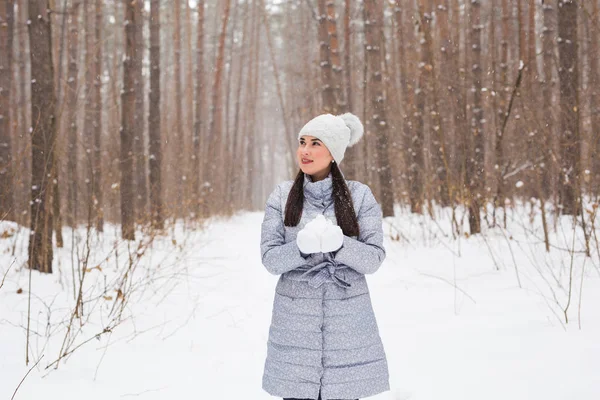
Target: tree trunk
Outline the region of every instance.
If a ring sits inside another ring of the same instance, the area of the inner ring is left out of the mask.
[[[414,89],[410,83],[407,55],[410,49],[410,45],[411,41],[406,33],[406,25],[412,32],[412,26],[406,23],[404,16],[408,14],[402,6],[402,0],[395,0],[394,14],[395,18],[396,36],[398,59],[398,66],[400,77],[401,104],[402,116],[402,130],[403,140],[405,144],[405,168],[408,172],[408,176],[410,191],[409,196],[411,204],[411,212],[422,213],[422,195],[422,186],[416,187],[415,181],[418,181],[422,170],[416,167],[416,163],[423,162],[423,156],[419,157],[419,152],[414,152],[413,138],[417,138],[417,145],[422,145],[422,139],[414,135],[413,130],[413,119],[415,119],[414,98]]]
[[[386,103],[383,87],[382,61],[385,57],[382,50],[383,28],[383,4],[375,0],[367,0],[364,4],[364,14],[367,57],[367,63],[369,70],[370,96],[372,113],[370,126],[376,136],[376,144],[379,172],[380,199],[383,215],[385,217],[394,215],[393,185],[388,152],[388,129]]]
[[[259,66],[261,44],[260,25],[260,21],[262,18],[262,9],[259,9],[258,2],[253,2],[253,31],[251,39],[250,65],[249,80],[250,83],[249,94],[247,101],[247,110],[246,118],[248,125],[248,131],[252,132],[256,132],[256,104],[258,100],[259,84]],[[258,163],[260,158],[257,154],[257,146],[253,146],[252,142],[246,137],[246,151],[247,155],[246,178],[246,182],[251,183],[258,170]],[[245,193],[245,201],[247,209],[253,209],[254,205],[253,198],[254,189],[252,184],[248,184]]]
[[[54,69],[52,60],[51,25],[49,12],[50,8],[47,0],[28,0],[31,74],[31,108],[33,124],[31,133],[32,165],[31,198],[31,234],[29,238],[29,256],[28,267],[42,272],[51,273],[53,256],[52,239],[53,226],[52,205],[52,185],[50,179],[54,162],[54,151],[56,139],[56,96],[54,80]]]
[[[439,84],[434,75],[434,91],[435,99],[434,103],[437,118],[439,122],[439,130],[434,132],[438,134],[438,140],[443,146],[443,151],[436,149],[433,151],[438,151],[443,165],[443,170],[438,171],[438,178],[440,193],[440,198],[443,205],[447,206],[451,204],[453,200],[456,187],[456,177],[452,176],[452,169],[450,165],[450,155],[448,143],[452,141],[451,136],[446,137],[447,134],[451,134],[450,123],[453,106],[451,100],[455,95],[455,75],[451,75],[452,71],[452,49],[453,45],[449,27],[449,0],[437,0],[437,9],[436,14],[438,19],[440,43],[439,42],[440,63],[437,69],[439,76]]]
[[[350,112],[357,113],[354,109],[352,81],[352,65],[351,58],[352,50],[351,19],[352,9],[350,0],[344,0],[345,7],[344,14],[344,65],[343,76],[344,82],[343,86],[345,91],[346,110]],[[356,148],[348,148],[344,159],[345,161],[345,175],[350,179],[357,179],[358,157],[358,152]]]
[[[94,211],[94,215],[97,232],[103,232],[104,220],[104,210],[102,186],[102,96],[101,92],[102,82],[102,62],[103,54],[102,50],[103,6],[104,0],[96,0],[95,3],[94,49],[94,75],[93,102],[94,111],[93,118],[93,137],[94,143],[93,168],[92,172],[93,176],[92,183]]]
[[[481,97],[482,82],[481,51],[481,25],[480,16],[481,0],[472,0],[470,5],[471,27],[471,36],[470,40],[472,52],[471,65],[473,92],[473,96],[471,124],[471,138],[472,144],[470,154],[467,156],[466,177],[470,193],[469,200],[469,218],[470,234],[481,233],[481,222],[480,209],[484,202],[485,195],[484,190],[484,178],[485,174],[484,155],[484,146],[483,107]]]
[[[553,96],[555,85],[554,76],[554,72],[556,68],[555,60],[556,20],[554,5],[545,3],[543,6],[543,58],[544,78],[542,92],[543,90],[543,104],[544,110],[554,110]],[[542,171],[542,195],[544,199],[548,199],[556,181],[552,178],[557,174],[553,173],[556,164],[553,158],[553,151],[555,140],[555,113],[551,112],[546,112],[544,117],[545,127],[545,133],[544,135],[546,144],[544,148],[544,155]]]
[[[337,114],[337,106],[334,93],[334,86],[332,82],[332,69],[330,57],[330,45],[327,26],[326,0],[317,0],[318,6],[318,37],[320,49],[321,90],[322,98],[322,111],[325,113]]]
[[[193,144],[193,154],[191,158],[192,166],[192,181],[194,202],[193,205],[193,210],[198,217],[204,208],[202,204],[205,198],[202,174],[208,164],[204,157],[201,157],[201,142],[205,116],[203,115],[205,90],[204,51],[204,0],[199,0],[197,6],[198,22],[197,31],[196,60],[196,72],[194,108],[195,110],[194,121]],[[203,168],[200,169],[201,163]]]
[[[589,106],[591,117],[592,144],[591,149],[593,153],[591,169],[592,173],[592,193],[597,196],[600,196],[600,96],[599,92],[600,78],[599,67],[598,40],[600,40],[600,28],[597,21],[600,17],[600,12],[598,4],[598,0],[592,0],[591,16],[595,19],[590,28],[590,35],[589,42],[590,46],[588,54],[590,59],[589,66],[589,85],[590,90],[589,97]]]
[[[352,89],[351,59],[350,57],[352,45],[350,32],[351,10],[351,0],[345,0],[344,21],[344,55],[345,67],[344,65],[345,90],[346,108],[349,112],[353,112]]]
[[[24,225],[31,224],[30,219],[31,173],[31,157],[27,154],[31,152],[29,139],[30,135],[29,128],[31,125],[28,109],[30,110],[28,95],[28,91],[31,86],[27,66],[27,61],[31,56],[27,54],[28,44],[28,8],[27,1],[21,1],[18,8],[17,28],[16,32],[20,32],[18,42],[18,64],[19,86],[19,107],[20,113],[18,135],[19,139],[19,158],[18,162],[19,168],[23,173],[17,184],[20,188],[17,202],[23,217],[20,222]]]
[[[333,88],[333,94],[335,101],[335,106],[334,115],[341,114],[348,111],[347,103],[344,98],[344,92],[342,87],[343,75],[343,69],[341,64],[340,51],[336,22],[337,16],[335,9],[335,1],[328,1],[326,4],[326,21],[329,43],[329,56],[332,70],[331,81]]]
[[[120,131],[120,141],[121,145],[120,156],[121,184],[120,182],[121,202],[121,213],[122,235],[123,239],[130,240],[135,240],[134,205],[133,153],[133,146],[135,123],[134,115],[135,111],[135,88],[136,72],[135,67],[136,31],[137,25],[135,7],[135,3],[130,1],[126,1],[125,26],[125,56],[123,62],[123,88],[121,94],[121,101],[122,113],[121,111],[122,125]]]
[[[212,98],[212,104],[210,128],[208,135],[208,154],[213,155],[219,155],[219,149],[222,148],[222,142],[224,134],[222,127],[222,80],[224,65],[225,42],[230,11],[231,0],[225,0],[221,29],[218,45],[218,52],[215,65],[215,74],[213,83]],[[206,176],[205,181],[209,183],[207,200],[211,213],[215,213],[220,209],[218,200],[222,194],[223,180],[222,172],[218,167],[216,162],[211,162],[205,172]]]
[[[150,200],[150,207],[152,220],[152,224],[155,229],[163,229],[164,223],[162,196],[162,189],[161,170],[162,162],[161,135],[160,80],[160,0],[151,0],[150,31],[150,84],[148,125],[149,133],[149,155],[148,160],[149,164]],[[199,6],[204,2],[201,0]]]
[[[83,0],[83,14],[85,38],[85,59],[84,63],[85,73],[84,106],[84,118],[83,135],[84,157],[85,197],[85,204],[87,208],[87,213],[86,215],[88,223],[94,224],[93,178],[94,180],[94,157],[95,153],[93,148],[94,132],[94,102],[93,89],[96,73],[95,69],[94,56],[95,46],[94,42],[93,19],[94,14],[92,6],[92,0]]]
[[[445,148],[444,128],[440,116],[440,112],[438,102],[437,83],[435,75],[435,66],[433,54],[432,31],[431,27],[433,16],[432,3],[428,0],[419,0],[419,5],[420,27],[422,31],[421,48],[421,58],[419,78],[420,82],[419,103],[419,108],[420,118],[424,119],[426,114],[431,115],[430,125],[433,159],[433,165],[435,169],[435,194],[443,207],[449,205],[449,197],[447,177],[447,162]],[[428,98],[430,105],[427,112],[425,104]],[[424,121],[419,121],[420,128],[424,129]],[[421,137],[426,137],[423,132]],[[443,17],[439,20],[443,21]]]
[[[14,5],[13,0],[0,0],[0,53],[7,56],[0,59],[0,220],[15,220],[15,213],[14,209],[15,205],[13,196],[14,190],[12,159],[11,120],[11,89],[13,78],[12,62],[14,30]]]
[[[78,96],[78,78],[79,54],[78,50],[79,40],[79,15],[81,2],[78,0],[74,0],[72,4],[69,21],[68,48],[67,93],[67,115],[68,135],[67,176],[67,211],[66,215],[67,225],[75,227],[78,221],[78,212],[79,208],[78,195],[78,158],[79,148],[77,116]]]
[[[135,165],[136,211],[137,216],[136,220],[141,223],[148,221],[148,203],[146,162],[145,151],[146,147],[145,142],[145,123],[146,119],[145,112],[145,104],[144,100],[145,96],[145,81],[142,73],[146,44],[144,38],[144,1],[137,1],[135,7],[137,25],[136,23],[136,56],[135,60],[136,80],[134,84],[135,88],[135,128],[134,143]]]
[[[573,0],[559,0],[558,16],[559,58],[560,104],[560,123],[561,129],[560,138],[561,158],[560,191],[560,203],[562,207],[562,213],[568,215],[578,215],[580,211],[578,205],[580,178],[580,143],[579,120],[579,105],[578,48],[577,29],[578,25],[577,10],[577,2]]]
[[[411,212],[420,214],[423,213],[425,174],[424,149],[424,132],[425,126],[424,122],[425,114],[425,98],[424,81],[425,67],[419,68],[417,84],[418,86],[414,91],[414,128],[412,133],[408,133],[409,142],[406,147],[408,152],[409,168],[409,194],[410,198]],[[421,37],[420,42],[425,41]]]
[[[173,38],[174,44],[174,63],[175,105],[175,116],[173,136],[177,151],[174,165],[176,189],[175,201],[172,205],[175,211],[175,218],[186,215],[184,201],[184,182],[185,172],[184,162],[185,158],[177,159],[177,157],[183,157],[185,149],[184,137],[182,126],[182,100],[181,63],[181,0],[174,0],[174,15],[175,21]]]
[[[501,121],[505,120],[510,94],[510,90],[508,68],[508,58],[509,50],[508,45],[510,37],[510,32],[509,25],[510,17],[509,0],[502,0],[502,30],[501,53],[501,64],[500,62],[501,76],[500,78],[501,84],[499,107],[495,112],[499,115]],[[494,200],[494,207],[503,207],[503,218],[506,222],[505,195],[505,189],[504,176],[506,172],[507,166],[504,155],[504,143],[503,145],[504,134],[501,128],[496,124],[494,152],[495,150],[495,164],[494,168],[496,177],[496,192]]]
[[[242,208],[242,200],[240,194],[243,193],[241,185],[244,183],[241,174],[244,168],[243,161],[243,153],[242,149],[243,141],[245,136],[243,130],[239,130],[240,122],[240,115],[242,104],[242,89],[247,80],[244,80],[244,76],[247,76],[248,54],[249,47],[248,42],[249,31],[248,27],[250,18],[249,11],[249,3],[245,1],[242,15],[243,21],[242,33],[240,49],[241,54],[238,65],[237,90],[235,96],[235,112],[233,124],[233,152],[231,174],[231,180],[229,184],[229,195],[232,200],[234,209],[238,209]]]

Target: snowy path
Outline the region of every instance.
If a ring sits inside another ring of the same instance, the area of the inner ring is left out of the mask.
[[[460,258],[443,246],[430,247],[401,244],[386,238],[387,259],[379,271],[368,278],[373,304],[390,366],[392,391],[371,398],[375,400],[507,400],[597,400],[600,396],[600,282],[597,274],[589,274],[583,290],[581,316],[583,331],[577,328],[577,298],[573,301],[572,322],[563,330],[538,273],[518,258],[523,289],[518,288],[511,257],[503,252],[501,242],[491,244],[501,270],[496,270],[487,246],[479,239],[463,240]],[[135,322],[79,350],[59,369],[48,374],[44,368],[51,359],[46,359],[27,378],[14,399],[129,399],[238,399],[263,400],[272,399],[260,387],[276,277],[267,273],[260,261],[258,246],[262,213],[248,213],[213,225],[196,239],[210,238],[210,244],[185,258],[189,274],[165,300],[137,307]],[[24,282],[23,272],[12,271],[0,293],[0,399],[10,399],[17,385],[29,368],[24,366],[24,337],[22,329],[6,322],[22,321],[26,303],[24,295],[15,294],[16,288]],[[55,277],[42,277],[45,285],[60,290]],[[127,341],[134,325],[138,336]]]

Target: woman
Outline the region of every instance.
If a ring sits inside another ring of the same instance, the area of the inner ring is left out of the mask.
[[[276,288],[262,386],[270,394],[285,399],[357,399],[389,390],[388,366],[372,307],[365,275],[376,272],[384,259],[381,209],[368,186],[355,181],[345,181],[339,167],[346,149],[359,141],[363,133],[363,126],[355,115],[349,113],[339,116],[321,115],[308,122],[298,134],[297,160],[300,170],[295,180],[280,183],[267,200],[261,235],[262,262],[269,272],[280,276]]]

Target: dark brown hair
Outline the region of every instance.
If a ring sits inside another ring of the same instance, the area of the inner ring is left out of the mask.
[[[340,170],[335,161],[331,166],[332,184],[332,194],[334,201],[335,216],[338,224],[346,236],[359,236],[359,227],[350,191]],[[288,196],[285,209],[285,213],[284,226],[298,226],[303,210],[304,196],[303,185],[304,187],[304,172],[300,170],[297,175]]]

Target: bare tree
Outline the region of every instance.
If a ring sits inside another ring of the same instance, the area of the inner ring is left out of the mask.
[[[182,57],[181,50],[181,0],[174,0],[174,17],[175,21],[173,37],[174,45],[174,56],[175,114],[174,129],[173,136],[178,155],[183,157],[185,146],[182,125],[182,102],[181,61]],[[185,169],[183,163],[185,158],[183,158],[174,163],[176,190],[175,202],[173,204],[175,211],[176,217],[185,215],[183,208]]]
[[[447,167],[446,148],[444,134],[444,127],[440,116],[440,112],[438,100],[438,91],[433,50],[432,24],[433,18],[433,4],[428,0],[419,0],[419,10],[421,35],[421,59],[419,75],[419,93],[417,97],[419,100],[419,118],[424,119],[427,114],[431,115],[430,127],[433,158],[433,166],[435,170],[435,195],[443,206],[449,205],[449,191],[447,177]],[[424,131],[424,121],[419,121],[419,128],[423,130],[422,136],[425,137]],[[426,108],[426,102],[430,104]]]
[[[327,25],[326,0],[318,0],[318,40],[320,52],[321,87],[322,101],[322,108],[323,112],[336,114],[337,107],[332,80],[332,67],[330,57],[330,46]]]
[[[32,163],[31,209],[31,234],[29,238],[29,268],[48,273],[52,273],[53,248],[52,243],[53,219],[51,206],[52,192],[51,180],[56,138],[56,105],[54,75],[54,65],[52,61],[51,18],[48,12],[50,8],[47,0],[28,0],[31,78],[31,108],[33,125],[31,135]]]
[[[0,58],[0,220],[14,220],[15,216],[13,195],[14,191],[12,163],[11,117],[10,105],[11,101],[12,72],[13,74],[12,64],[14,21],[14,5],[13,0],[0,0],[0,54],[8,56]]]
[[[553,95],[555,86],[554,75],[556,68],[555,56],[556,22],[556,17],[554,4],[544,3],[543,8],[543,63],[544,77],[542,90],[543,92],[543,106],[545,110],[553,110]],[[546,144],[544,148],[545,154],[543,155],[544,163],[542,170],[542,195],[545,199],[549,198],[552,187],[553,180],[552,179],[555,163],[552,156],[555,139],[555,113],[551,112],[545,112],[544,120],[545,126],[545,140]]]
[[[96,228],[99,232],[103,232],[104,222],[104,211],[102,185],[102,94],[101,90],[102,84],[102,62],[103,55],[102,50],[103,6],[104,0],[95,0],[95,9],[94,38],[95,44],[93,48],[94,53],[93,82],[94,85],[92,94],[93,98],[92,104],[94,108],[93,121],[93,161],[92,178],[93,206]]]
[[[592,176],[592,187],[593,192],[596,196],[600,196],[600,100],[599,87],[600,83],[599,60],[600,55],[598,53],[599,49],[598,42],[600,39],[600,27],[598,21],[600,17],[600,11],[597,0],[591,0],[591,15],[594,20],[590,27],[589,48],[589,63],[588,68],[589,72],[589,106],[591,117],[591,123],[592,141],[591,152],[596,156],[592,158],[592,164],[591,168]]]
[[[149,179],[150,207],[153,227],[157,229],[162,229],[164,221],[162,195],[162,187],[161,170],[162,164],[161,133],[160,129],[161,121],[160,98],[161,98],[160,85],[160,0],[151,0],[150,27],[150,84],[148,125],[149,135]],[[204,2],[201,0],[199,6]]]
[[[344,64],[344,76],[345,84],[344,82],[346,105],[346,109],[353,113],[352,90],[351,57],[350,59],[352,46],[351,37],[351,29],[350,25],[351,17],[351,0],[344,0]]]
[[[563,213],[567,215],[577,215],[580,211],[578,204],[580,177],[580,144],[579,117],[579,76],[577,31],[578,27],[577,0],[559,0],[558,15],[558,33],[560,97],[560,125],[561,129],[560,138],[561,160],[560,189],[560,201]]]
[[[68,31],[68,50],[67,55],[68,59],[67,80],[67,111],[68,137],[67,172],[66,179],[68,188],[67,191],[67,210],[66,219],[69,226],[75,226],[78,220],[78,160],[79,146],[77,117],[78,81],[79,54],[78,50],[79,40],[79,13],[81,4],[80,0],[73,0],[68,21],[69,26]]]
[[[87,208],[86,218],[89,220],[94,220],[93,191],[94,158],[95,154],[93,147],[94,129],[94,113],[95,109],[93,91],[96,72],[94,60],[94,23],[93,0],[83,0],[83,17],[85,37],[84,39],[85,53],[84,67],[85,75],[84,98],[84,106],[83,111],[84,115],[83,126],[83,135],[84,163],[83,167],[85,180],[85,204]]]
[[[123,62],[123,88],[121,94],[121,105],[122,109],[121,113],[122,123],[120,131],[120,141],[121,145],[120,158],[121,181],[120,185],[121,199],[121,213],[122,235],[124,239],[131,240],[135,239],[134,209],[133,172],[133,143],[135,124],[134,114],[135,112],[135,85],[136,75],[135,64],[136,34],[137,24],[135,8],[135,3],[130,1],[126,1],[125,26],[125,56]]]
[[[367,0],[364,4],[364,15],[367,56],[367,61],[370,77],[369,82],[370,88],[371,114],[366,129],[372,129],[372,133],[376,135],[376,147],[379,171],[380,200],[384,217],[394,215],[393,204],[393,186],[388,151],[388,130],[386,100],[384,96],[383,85],[382,61],[385,57],[382,50],[383,30],[383,3],[373,0]]]
[[[334,1],[328,1],[326,4],[326,23],[328,35],[329,51],[329,55],[331,66],[332,75],[331,75],[333,90],[333,94],[335,101],[335,107],[334,114],[339,114],[347,111],[347,104],[344,98],[344,93],[342,84],[343,80],[343,70],[341,62],[339,40],[338,42],[337,16]]]
[[[424,115],[425,101],[424,94],[421,89],[421,81],[418,81],[419,88],[409,84],[410,81],[408,76],[409,72],[406,59],[405,43],[411,43],[409,38],[404,38],[402,11],[399,1],[396,1],[396,17],[398,29],[398,35],[400,62],[401,84],[403,95],[405,111],[403,124],[406,143],[406,155],[408,167],[408,176],[409,196],[411,212],[419,214],[423,212],[424,193],[424,180],[425,166],[423,150],[424,142]],[[414,120],[414,124],[410,122]]]
[[[31,124],[28,110],[30,110],[29,104],[28,91],[30,88],[30,83],[28,67],[30,55],[27,52],[29,46],[27,22],[28,18],[28,8],[27,1],[22,1],[17,4],[18,8],[18,15],[15,19],[16,31],[18,38],[17,42],[18,88],[19,97],[18,102],[18,126],[15,138],[19,140],[14,143],[14,147],[20,158],[15,160],[13,151],[13,162],[23,174],[20,176],[15,175],[15,187],[19,189],[16,194],[16,204],[22,216],[20,222],[24,225],[30,224],[29,218],[30,205],[29,205],[31,194],[30,190],[31,186],[31,157],[27,155],[31,153],[30,145],[29,128]]]
[[[232,204],[235,209],[241,208],[243,202],[241,196],[240,186],[242,182],[243,164],[243,141],[245,136],[243,130],[239,130],[240,124],[240,116],[242,104],[242,89],[247,82],[244,78],[245,73],[247,74],[248,61],[249,57],[249,33],[250,7],[248,2],[245,2],[242,15],[243,21],[240,44],[240,58],[238,64],[237,90],[234,96],[235,102],[235,112],[233,124],[232,167],[229,169],[231,176],[228,180],[229,184],[229,198],[232,199]]]
[[[222,127],[222,80],[224,68],[224,64],[225,42],[231,6],[231,0],[224,0],[224,10],[221,22],[221,31],[219,36],[218,51],[215,66],[215,74],[213,82],[210,127],[208,134],[208,154],[220,157],[223,146],[223,141],[224,133]],[[209,185],[207,199],[207,206],[212,207],[212,212],[218,212],[219,208],[218,196],[222,195],[223,179],[216,163],[210,162],[205,171],[205,180]]]
[[[199,0],[197,6],[197,33],[196,56],[194,111],[193,152],[191,159],[192,165],[192,192],[194,199],[193,206],[193,210],[198,217],[203,209],[200,206],[202,201],[201,188],[202,180],[200,166],[207,164],[203,157],[201,157],[201,148],[202,132],[205,116],[203,115],[205,90],[204,45],[204,22],[205,18],[204,13],[205,8],[204,4],[204,0]]]
[[[144,1],[136,1],[135,8],[137,25],[136,28],[136,51],[135,63],[136,75],[135,88],[135,128],[134,143],[135,165],[135,188],[137,220],[142,222],[147,220],[147,214],[148,197],[146,180],[147,176],[145,150],[145,120],[145,93],[144,89],[145,85],[144,78],[142,73],[145,50],[146,46],[144,38]]]
[[[483,107],[481,98],[482,82],[481,35],[482,27],[480,18],[481,0],[472,0],[470,6],[470,15],[471,19],[470,23],[471,33],[470,41],[471,47],[471,63],[473,100],[471,110],[472,114],[471,119],[471,132],[472,148],[466,156],[466,179],[468,183],[470,193],[469,202],[469,224],[471,234],[481,233],[481,222],[480,209],[484,202],[485,197],[484,188],[484,155],[485,145],[484,118]]]

